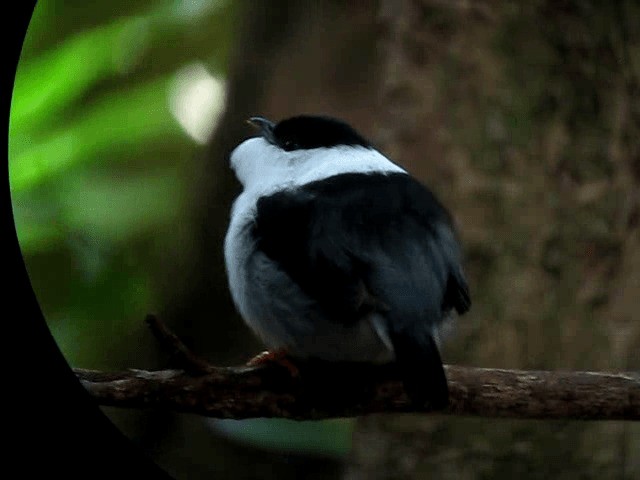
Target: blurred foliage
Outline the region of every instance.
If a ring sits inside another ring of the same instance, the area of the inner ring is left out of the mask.
[[[71,366],[106,369],[158,367],[138,349],[139,338],[147,338],[141,318],[162,305],[153,284],[172,245],[176,248],[186,204],[188,187],[185,183],[192,162],[198,162],[198,143],[186,133],[172,107],[181,78],[195,65],[224,80],[237,16],[235,4],[227,0],[101,2],[95,5],[75,1],[50,0],[38,2],[27,34],[16,76],[10,120],[9,167],[11,193],[17,233],[32,284],[53,335]],[[297,423],[260,420],[225,424],[224,433],[250,443],[293,451],[340,455],[349,450],[350,422]]]
[[[190,2],[138,2],[117,8],[112,5],[110,13],[73,2],[38,2],[28,31],[16,76],[10,120],[10,184],[18,236],[35,291],[61,349],[71,364],[104,368],[122,367],[113,363],[108,348],[118,348],[119,338],[138,328],[143,313],[156,304],[149,287],[155,258],[167,244],[158,240],[178,222],[184,201],[184,174],[190,161],[196,161],[196,146],[171,113],[170,96],[175,94],[177,73],[185,66],[199,61],[218,77],[223,77],[231,38],[233,14],[231,2],[219,1]],[[69,16],[84,20],[67,23]]]
[[[353,428],[353,421],[346,419],[337,419],[322,421],[296,421],[284,419],[272,419],[260,418],[248,421],[242,420],[217,420],[212,423],[213,427],[219,432],[251,445],[279,451],[313,454],[328,457],[342,457],[350,448],[350,441]]]

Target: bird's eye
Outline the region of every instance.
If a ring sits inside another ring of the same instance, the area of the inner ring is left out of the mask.
[[[292,140],[285,140],[283,144],[283,148],[287,151],[293,150],[297,148],[297,143]]]

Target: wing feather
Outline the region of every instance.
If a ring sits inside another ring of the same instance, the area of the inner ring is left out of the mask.
[[[399,302],[408,303],[410,308],[421,310],[424,297],[439,298],[442,310],[454,308],[460,313],[466,312],[470,305],[469,289],[460,265],[459,249],[448,214],[430,191],[406,174],[342,174],[328,179],[263,197],[258,202],[254,233],[259,247],[336,321],[350,323],[374,309],[389,308]],[[400,285],[400,299],[396,296],[398,288],[389,283]]]
[[[433,408],[444,408],[448,402],[448,387],[433,331],[453,308],[461,315],[470,308],[469,289],[460,264],[460,249],[448,214],[431,192],[406,174],[343,174],[297,188],[263,197],[257,203],[257,214],[254,232],[258,246],[312,298],[329,319],[345,324],[353,324],[372,311],[380,312],[386,324],[374,327],[386,329],[381,336],[391,341],[407,392],[414,403],[429,402]]]

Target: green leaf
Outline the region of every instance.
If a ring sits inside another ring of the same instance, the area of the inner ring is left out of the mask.
[[[65,231],[57,225],[38,221],[28,221],[24,219],[17,220],[18,216],[16,219],[16,228],[21,250],[24,254],[33,254],[49,250],[54,245],[62,241],[65,237]]]
[[[122,342],[130,342],[130,338],[144,330],[144,325],[140,320],[149,309],[153,297],[148,276],[140,272],[139,268],[125,265],[120,257],[114,256],[98,277],[89,281],[81,277],[68,279],[68,296],[64,300],[64,315],[58,316],[43,309],[49,328],[56,342],[69,364],[83,367],[110,370],[124,367],[122,359],[117,360],[108,354],[112,351],[117,351],[122,348]],[[136,366],[134,361],[125,366]]]
[[[107,155],[117,158],[121,153],[143,148],[143,144],[155,141],[164,142],[188,141],[186,136],[169,112],[167,101],[167,93],[171,76],[167,76],[147,83],[133,90],[111,94],[101,99],[81,116],[68,126],[40,140],[29,141],[27,137],[11,139],[10,151],[9,176],[11,191],[16,192],[34,187],[71,167],[93,162],[101,156]]]
[[[60,196],[60,221],[70,229],[92,238],[99,238],[100,242],[113,245],[126,242],[158,229],[159,225],[168,223],[176,217],[181,207],[181,184],[176,179],[175,168],[169,168],[158,172],[150,172],[143,175],[107,176],[86,175],[78,176],[71,181],[65,181],[65,187]]]
[[[340,458],[345,456],[350,450],[353,428],[355,423],[353,419],[338,419],[319,421],[296,421],[284,419],[274,419],[261,418],[245,420],[218,420],[213,423],[214,427],[222,433],[237,440],[250,445],[273,450],[320,455]]]
[[[12,131],[34,130],[49,121],[65,107],[79,99],[86,90],[100,80],[123,71],[144,50],[151,20],[141,17],[134,17],[120,20],[112,24],[92,29],[79,34],[55,48],[25,64],[20,64],[16,74],[10,119]]]

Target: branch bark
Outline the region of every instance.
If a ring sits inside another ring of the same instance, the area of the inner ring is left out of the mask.
[[[279,417],[302,420],[344,417],[387,412],[430,412],[429,407],[417,408],[411,405],[403,390],[395,365],[337,364],[322,362],[307,362],[300,365],[300,375],[294,378],[283,368],[277,365],[255,367],[212,367],[207,374],[193,375],[181,370],[148,371],[134,370],[117,373],[109,373],[80,369],[73,370],[86,390],[101,405],[132,408],[154,408],[221,418]],[[550,419],[618,420],[640,420],[640,373],[526,371],[445,366],[450,386],[450,408],[437,413],[475,416]]]

